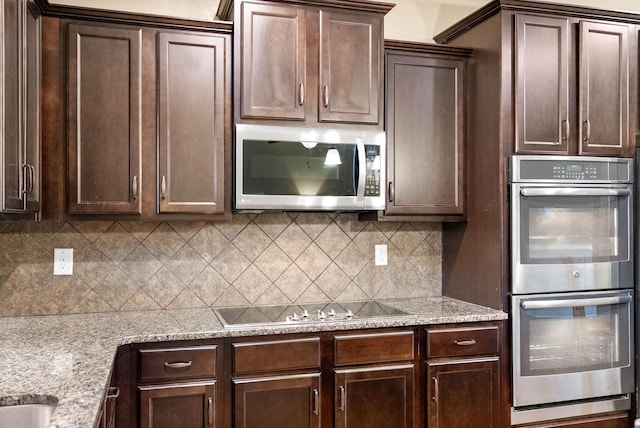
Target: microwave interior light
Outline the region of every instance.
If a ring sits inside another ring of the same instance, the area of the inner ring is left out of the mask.
[[[342,164],[339,152],[336,148],[332,146],[327,152],[324,163],[325,166],[331,166],[340,165]]]
[[[301,143],[305,148],[310,150],[316,147],[318,143],[309,141],[302,141]]]

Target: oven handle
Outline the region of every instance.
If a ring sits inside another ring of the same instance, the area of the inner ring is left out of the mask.
[[[522,188],[519,193],[524,197],[556,196],[619,196],[623,197],[631,195],[631,190],[627,188]]]
[[[529,309],[540,309],[557,308],[570,307],[593,306],[609,305],[616,304],[627,303],[632,300],[632,296],[629,294],[624,294],[626,295],[594,298],[574,299],[544,300],[534,300],[524,301],[520,303],[521,308],[526,310]]]

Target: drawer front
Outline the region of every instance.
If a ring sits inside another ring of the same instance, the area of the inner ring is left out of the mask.
[[[460,356],[466,356],[486,354],[497,354],[499,350],[499,336],[498,327],[483,327],[481,328],[432,329],[427,329],[427,350],[426,357],[430,358]]]
[[[139,350],[139,359],[140,363],[139,378],[140,382],[181,379],[208,378],[215,377],[215,373],[217,346],[203,346],[163,349],[145,349]]]
[[[233,343],[233,374],[239,374],[285,370],[320,368],[320,338],[308,338],[304,339],[257,342]]]
[[[414,359],[414,333],[410,331],[364,334],[334,336],[334,354],[336,366],[403,361]]]

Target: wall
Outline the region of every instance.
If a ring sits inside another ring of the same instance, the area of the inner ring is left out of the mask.
[[[467,15],[489,2],[489,0],[377,0],[396,4],[385,20],[385,38],[390,39],[424,42],[433,42],[433,36],[439,33]],[[183,17],[192,19],[209,20],[214,20],[219,0],[110,0],[106,2],[102,0],[49,0],[53,3],[98,8],[106,8],[143,13]],[[580,5],[592,7],[635,12],[640,12],[640,0],[608,0],[605,5],[602,0],[548,0],[548,2]]]
[[[188,222],[131,222],[93,221],[65,223],[49,222],[0,222],[0,316],[229,306],[253,304],[279,304],[403,297],[441,296],[441,224],[380,223],[358,222],[355,214],[236,214],[232,223]],[[74,276],[53,276],[53,248],[74,248]],[[373,260],[374,244],[388,244],[389,266],[375,266]]]

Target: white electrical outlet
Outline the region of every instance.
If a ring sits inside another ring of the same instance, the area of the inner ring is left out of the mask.
[[[381,244],[379,245],[375,245],[375,265],[386,265],[388,264],[387,253],[387,245],[385,244]]]
[[[73,248],[55,248],[54,251],[54,275],[73,275]]]

